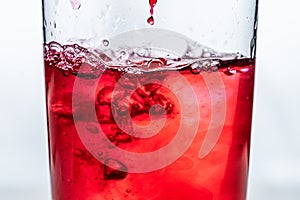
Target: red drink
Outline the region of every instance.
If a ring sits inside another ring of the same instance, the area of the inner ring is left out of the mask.
[[[151,15],[147,20],[148,24],[153,25],[154,25],[154,20],[153,16],[154,12],[154,6],[156,5],[157,1],[158,0],[149,0],[150,10],[150,15]]]
[[[126,61],[127,65],[117,65],[104,66],[112,60],[107,54],[98,51],[97,56],[101,60],[89,59],[96,54],[78,45],[62,46],[56,43],[51,43],[45,46],[45,65],[50,153],[50,157],[53,199],[58,200],[168,200],[240,200],[245,198],[248,168],[254,75],[254,59],[230,57],[210,53],[209,59],[173,58],[167,59],[162,57],[150,58],[145,55],[144,60],[137,61],[129,57]],[[173,146],[165,151],[158,152],[166,146]]]

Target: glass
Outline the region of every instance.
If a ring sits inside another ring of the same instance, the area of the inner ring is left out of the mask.
[[[44,27],[44,54],[50,162],[52,193],[52,199],[59,200],[119,200],[123,199],[138,200],[180,200],[185,199],[194,200],[244,200],[246,196],[254,82],[257,17],[257,0],[184,0],[88,0],[82,1],[43,0]]]

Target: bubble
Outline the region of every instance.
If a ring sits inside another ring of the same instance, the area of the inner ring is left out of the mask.
[[[115,142],[116,140],[115,136],[113,135],[109,135],[107,136],[108,138],[111,142]]]
[[[102,160],[103,160],[107,157],[107,153],[103,152],[104,151],[100,151],[98,152],[97,153],[97,159]]]
[[[139,66],[133,65],[135,66],[132,66],[124,68],[124,70],[122,70],[128,74],[142,74],[141,70],[137,67]]]
[[[117,148],[115,147],[119,146],[119,141],[117,140],[113,141],[115,142],[108,143],[107,147],[110,149]]]
[[[211,68],[215,66],[217,66],[217,68],[220,64],[220,61],[218,60],[211,60],[210,62],[210,66]]]
[[[126,65],[131,65],[133,63],[129,60],[127,60],[125,61]]]
[[[108,47],[109,45],[109,41],[106,39],[105,38],[102,42],[105,47]]]
[[[121,61],[127,60],[129,57],[129,55],[127,51],[125,50],[121,50],[119,53],[118,60]]]
[[[131,193],[131,190],[130,189],[126,189],[127,194],[128,193]]]
[[[181,58],[179,56],[178,58],[174,58],[173,61],[177,62],[181,61]]]
[[[95,125],[89,124],[87,126],[86,124],[86,129],[93,134],[95,134],[99,133],[99,130],[98,129]]]
[[[199,64],[198,63],[194,63],[191,65],[191,69],[195,69],[199,68]]]
[[[219,70],[219,66],[215,65],[216,66],[213,66],[209,69],[213,72],[217,72]]]
[[[237,73],[237,70],[233,69],[229,67],[223,72],[227,75],[233,75]]]
[[[206,60],[201,63],[202,66],[201,67],[203,71],[208,71],[209,70],[211,65],[210,60]]]
[[[154,59],[156,60],[152,60],[148,63],[147,67],[151,69],[156,69],[160,68],[164,66],[164,63],[159,59]]]
[[[46,20],[42,21],[44,22],[44,26],[47,27],[47,21]]]
[[[142,57],[146,55],[146,50],[142,48],[139,48],[137,51],[137,55]]]
[[[201,66],[197,63],[192,63],[194,64],[190,65],[190,72],[194,74],[199,74],[202,70]]]
[[[117,109],[118,116],[122,116],[126,115],[127,111],[127,108],[125,106],[121,106],[121,107]]]

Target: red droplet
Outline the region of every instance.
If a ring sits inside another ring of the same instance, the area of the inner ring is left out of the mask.
[[[149,3],[152,8],[156,5],[157,1],[158,0],[149,0]]]
[[[147,20],[148,24],[153,25],[154,25],[154,20],[153,16],[150,16]]]
[[[153,25],[154,25],[154,17],[153,19],[154,8],[155,4],[156,6],[157,0],[149,0],[150,8],[150,15],[151,15],[147,20],[148,24]]]

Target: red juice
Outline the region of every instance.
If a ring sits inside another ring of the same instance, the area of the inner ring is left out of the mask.
[[[110,62],[111,58],[103,52],[98,52],[97,57],[101,58],[99,62],[88,58],[94,55],[89,50],[78,45],[63,45],[53,42],[45,45],[45,69],[48,122],[52,192],[52,198],[56,200],[156,200],[240,200],[245,199],[247,182],[254,78],[254,59],[242,57],[236,58],[215,57],[186,63],[184,58],[168,59],[161,57],[150,58],[146,56],[144,61],[136,61],[130,57],[126,60],[127,65],[113,65],[109,67],[100,62]]]
[[[147,20],[148,24],[153,25],[154,25],[154,20],[153,16],[154,12],[154,8],[157,2],[157,0],[149,0],[150,10],[150,15],[151,15]]]

